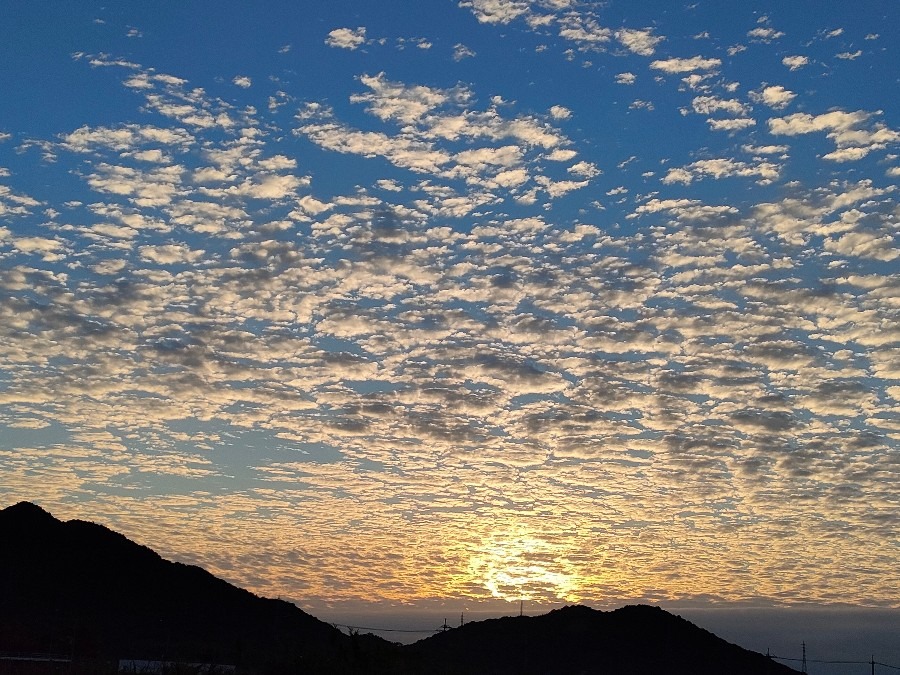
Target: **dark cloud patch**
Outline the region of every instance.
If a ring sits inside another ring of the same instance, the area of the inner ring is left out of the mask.
[[[731,419],[740,424],[751,427],[758,428],[767,432],[781,432],[789,430],[793,428],[797,425],[797,421],[791,413],[782,411],[764,411],[751,409],[736,412],[731,415]]]

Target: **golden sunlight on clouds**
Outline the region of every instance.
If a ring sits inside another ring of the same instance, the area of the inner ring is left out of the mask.
[[[511,601],[555,598],[575,602],[579,601],[577,572],[567,560],[564,554],[564,546],[549,543],[520,525],[511,532],[496,533],[488,538],[485,547],[472,553],[466,575],[474,586],[482,585],[495,598]]]

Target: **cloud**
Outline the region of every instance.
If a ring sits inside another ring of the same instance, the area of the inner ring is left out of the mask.
[[[785,108],[796,98],[796,94],[779,85],[773,85],[771,86],[766,86],[759,90],[750,92],[750,96],[752,100],[763,103],[771,108],[779,110]]]
[[[340,28],[330,31],[325,41],[328,46],[333,47],[354,50],[358,48],[362,45],[366,44],[366,28],[361,26],[354,29],[350,28]]]
[[[767,43],[784,36],[784,32],[775,30],[770,27],[763,27],[761,26],[748,31],[747,36],[756,41]]]
[[[721,65],[683,70],[663,56],[643,86],[675,87],[684,110],[710,117],[688,144],[620,148],[579,128],[582,110],[572,102],[571,117],[529,97],[517,102],[443,76],[406,82],[377,70],[335,84],[331,99],[294,104],[288,77],[272,108],[215,99],[195,82],[111,57],[83,58],[121,73],[135,107],[24,147],[0,174],[0,340],[5,379],[0,395],[0,428],[13,426],[14,449],[0,449],[5,496],[50,500],[75,516],[116,517],[147,541],[157,540],[258,591],[314,603],[385,599],[526,593],[541,601],[628,596],[660,601],[713,590],[726,600],[756,597],[777,561],[781,600],[834,600],[822,574],[847,580],[840,598],[863,601],[900,593],[890,574],[857,573],[835,563],[834,526],[854,534],[860,569],[885,569],[876,543],[896,539],[885,482],[898,432],[890,407],[897,403],[896,223],[895,134],[879,112],[830,110],[775,117],[754,130],[751,104],[776,108],[791,92],[762,83],[750,96]],[[604,54],[591,69],[560,63],[602,83],[609,60],[636,57],[585,5],[564,0],[496,1],[465,5],[496,28],[509,16],[545,44]],[[503,564],[540,564],[544,581],[517,590],[502,581]],[[678,542],[681,566],[702,571],[687,586],[650,533],[663,531]],[[812,565],[795,557],[797,523],[812,523],[804,532],[820,559]],[[819,176],[794,157],[802,150],[828,163]],[[204,520],[202,537],[174,526],[187,514]],[[596,550],[618,575],[614,583],[596,576]],[[884,162],[837,163],[882,148]],[[33,148],[53,150],[59,161],[45,165]],[[358,526],[392,538],[358,537]],[[749,573],[730,574],[736,555]],[[710,563],[711,540],[724,552]]]
[[[661,181],[665,184],[689,184],[695,180],[706,178],[720,179],[730,177],[755,177],[760,184],[769,184],[779,177],[781,169],[779,165],[766,161],[757,162],[752,164],[728,158],[720,158],[716,159],[700,160],[683,167],[669,169],[666,175]]]
[[[570,173],[582,176],[588,178],[592,178],[602,173],[603,172],[592,163],[585,161],[581,161],[569,167],[567,170]]]
[[[749,111],[749,107],[745,104],[735,99],[723,99],[713,96],[697,96],[692,101],[692,107],[695,113],[704,114],[708,115],[720,112],[732,115],[741,116],[746,115]]]
[[[495,23],[506,24],[519,17],[529,13],[529,2],[517,0],[464,0],[459,3],[460,7],[471,9],[479,22],[491,24]]]
[[[801,55],[783,57],[782,63],[792,71],[802,68],[809,64],[809,58]]]
[[[629,85],[634,84],[636,77],[633,73],[629,72],[624,72],[616,75],[616,83],[620,84]]]
[[[544,176],[536,162],[543,155],[555,161],[567,161],[575,156],[562,147],[569,144],[565,137],[545,121],[532,116],[503,117],[495,105],[481,112],[471,107],[472,93],[464,87],[442,89],[391,81],[382,73],[375,76],[361,76],[360,80],[369,90],[350,97],[352,102],[366,104],[366,111],[386,123],[403,126],[382,131],[363,131],[351,128],[336,121],[331,111],[313,103],[297,116],[301,123],[296,132],[305,136],[321,147],[342,153],[384,158],[396,166],[445,181],[463,180],[470,191],[492,191],[479,197],[470,192],[470,198],[480,203],[497,198],[489,195],[498,192],[519,200],[534,201],[542,192],[553,200],[587,184],[583,181],[557,181]],[[562,106],[552,106],[550,112],[551,119],[564,119],[570,112]],[[459,152],[451,150],[450,145],[463,141],[476,146]]]
[[[0,184],[0,215],[5,216],[24,216],[30,214],[33,208],[41,205],[41,202],[31,197],[21,193],[17,193],[7,186]]]
[[[656,46],[665,39],[660,36],[656,36],[652,34],[652,29],[622,29],[615,32],[615,37],[621,44],[634,53],[643,56],[651,56],[655,51]]]
[[[751,118],[735,118],[733,119],[708,119],[707,121],[711,129],[715,131],[727,131],[732,132],[745,129],[756,124],[755,120]]]
[[[252,85],[252,81],[250,77],[246,76],[237,76],[231,81],[237,86],[243,88],[248,88]]]
[[[460,61],[466,58],[471,58],[476,56],[476,52],[462,43],[457,43],[454,47],[453,55],[452,57],[454,61]]]
[[[196,251],[190,249],[184,245],[178,244],[171,244],[167,245],[149,245],[140,247],[139,252],[143,259],[162,265],[177,264],[188,264],[195,263],[203,257],[204,251],[200,250]]]
[[[721,60],[716,58],[704,58],[699,56],[688,58],[671,58],[663,60],[658,60],[651,62],[650,67],[657,70],[670,74],[684,73],[699,70],[713,70],[721,67]]]
[[[791,136],[822,132],[838,146],[836,150],[823,157],[837,162],[854,161],[862,158],[874,151],[881,150],[900,141],[900,132],[889,128],[882,121],[866,125],[875,115],[864,111],[851,112],[835,110],[830,112],[817,115],[805,113],[797,113],[781,118],[770,119],[768,123],[770,132],[774,135],[786,135]]]
[[[875,259],[887,262],[897,259],[900,255],[897,238],[888,234],[881,235],[873,232],[851,232],[834,239],[827,239],[824,244],[826,249],[845,255]]]
[[[744,145],[742,147],[743,151],[754,155],[777,154],[782,154],[787,152],[789,148],[785,145],[768,145],[764,146]]]

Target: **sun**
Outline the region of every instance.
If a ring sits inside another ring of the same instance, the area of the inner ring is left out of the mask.
[[[485,546],[471,555],[469,565],[470,580],[486,589],[492,597],[509,601],[528,600],[557,600],[578,601],[578,577],[560,545],[552,543],[538,536],[518,533],[510,536],[494,535]]]

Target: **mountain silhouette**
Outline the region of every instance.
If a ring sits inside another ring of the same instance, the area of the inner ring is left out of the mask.
[[[566,607],[538,617],[510,617],[470,623],[409,645],[397,645],[372,635],[347,635],[284,601],[262,598],[236,587],[195,566],[166,561],[157,554],[100,525],[78,520],[62,522],[37,506],[23,501],[0,512],[0,652],[37,652],[70,655],[77,673],[114,673],[119,658],[237,665],[239,673],[258,674],[329,673],[402,675],[609,674],[641,675],[784,674],[797,672],[764,657],[728,643],[685,620],[652,606],[631,606],[607,613],[580,606]]]
[[[251,664],[261,672],[281,673],[300,663],[315,672],[346,672],[358,663],[345,661],[352,653],[350,637],[285,601],[261,598],[217,578],[198,567],[166,561],[157,554],[100,525],[78,520],[61,522],[32,503],[19,503],[0,512],[0,600],[0,651],[69,653],[78,661],[130,658],[233,664]]]
[[[582,606],[568,606],[536,617],[509,617],[484,621],[441,633],[405,648],[410,672],[425,672],[423,665],[432,664],[427,671],[436,675],[475,673],[490,675],[521,673],[548,675],[600,674],[735,675],[787,674],[797,672],[758,654],[729,643],[684,619],[652,606],[634,604],[607,613]]]

